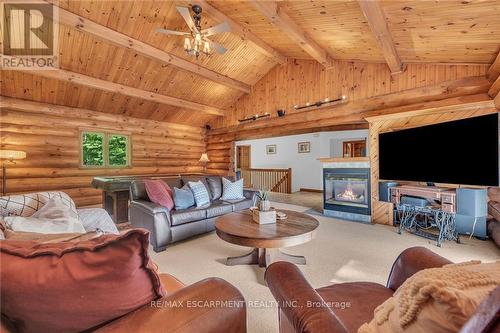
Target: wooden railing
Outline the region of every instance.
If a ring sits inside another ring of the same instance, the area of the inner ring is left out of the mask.
[[[283,193],[291,193],[292,185],[292,168],[284,169],[250,169],[241,169],[241,176],[244,180],[244,186],[267,191]]]

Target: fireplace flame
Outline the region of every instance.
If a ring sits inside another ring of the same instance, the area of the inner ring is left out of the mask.
[[[337,199],[350,200],[348,201],[360,200],[364,200],[364,198],[363,194],[357,194],[351,189],[353,188],[348,187],[344,192],[337,194]]]

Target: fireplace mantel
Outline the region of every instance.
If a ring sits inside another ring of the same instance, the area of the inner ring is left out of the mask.
[[[354,157],[344,158],[340,157],[335,158],[331,157],[327,157],[323,158],[318,158],[319,161],[323,163],[341,162],[342,163],[362,162],[369,162],[369,157]]]
[[[370,162],[369,157],[363,157],[341,158],[332,158],[318,158],[319,162],[323,163],[323,168],[370,168]]]

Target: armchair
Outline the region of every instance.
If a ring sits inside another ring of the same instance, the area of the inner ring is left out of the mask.
[[[404,281],[420,270],[428,268],[440,267],[452,262],[423,247],[413,247],[402,252],[393,264],[386,287],[377,283],[363,282],[353,282],[336,284],[314,290],[300,271],[295,265],[285,262],[277,262],[269,266],[265,275],[265,279],[279,306],[279,333],[298,332],[319,333],[323,332],[334,333],[347,333],[356,332],[363,323],[371,321],[374,309],[388,299]],[[498,300],[500,296],[500,286],[493,293],[485,302],[491,304],[494,297],[497,301],[496,307],[485,307],[482,303],[474,314],[462,329],[461,333],[481,333],[492,332],[499,327],[495,314],[498,310]],[[350,307],[342,308],[342,302],[350,301]]]

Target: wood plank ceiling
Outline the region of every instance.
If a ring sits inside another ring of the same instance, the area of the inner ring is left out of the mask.
[[[402,63],[426,62],[443,63],[492,63],[499,50],[500,40],[500,1],[388,1],[382,0],[380,4],[387,21],[387,26]],[[60,65],[62,69],[100,79],[221,109],[228,109],[245,93],[240,90],[205,78],[108,42],[69,26],[60,25]],[[241,26],[239,31],[217,35],[213,39],[228,48],[226,55],[200,56],[199,65],[250,86],[256,83],[280,61],[264,52],[239,34],[247,31],[275,50],[278,57],[313,59],[298,44],[247,1],[219,0],[209,2],[212,6]],[[177,107],[40,76],[29,72],[1,71],[1,91],[2,95],[148,119],[202,126],[217,116]],[[301,1],[279,2],[293,22],[333,59],[338,60],[386,63],[385,57],[357,1]],[[187,26],[175,9],[176,5],[189,6],[189,1],[59,1],[59,6],[63,9],[194,63],[194,59],[183,52],[183,38],[175,36],[170,37],[154,32],[157,27],[187,32]],[[205,14],[202,24],[204,28],[221,22]]]

